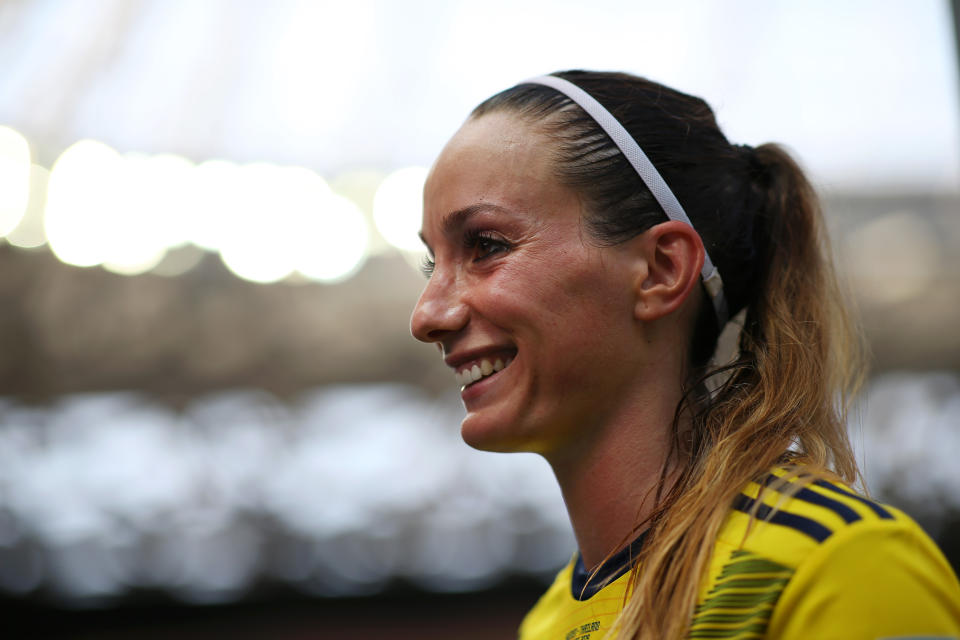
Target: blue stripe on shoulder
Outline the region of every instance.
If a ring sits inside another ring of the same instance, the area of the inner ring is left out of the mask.
[[[861,516],[856,511],[845,504],[804,487],[793,493],[793,496],[797,499],[829,509],[835,512],[848,524],[860,520]],[[772,485],[780,478],[772,474],[766,476],[765,483],[768,487]],[[781,493],[787,493],[790,486],[789,483],[784,483],[775,490]]]
[[[760,502],[756,513],[758,518],[767,521],[794,529],[809,536],[818,542],[823,542],[833,533],[830,529],[811,519],[778,509],[771,517],[772,508]],[[754,506],[755,500],[744,494],[739,494],[733,503],[733,507],[742,512],[749,514]]]
[[[894,519],[893,515],[881,505],[855,493],[846,490],[824,480],[816,480],[813,484],[820,487],[859,501],[873,510],[876,515],[882,519]]]

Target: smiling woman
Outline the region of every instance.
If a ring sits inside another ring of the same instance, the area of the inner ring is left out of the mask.
[[[775,144],[754,148],[729,144],[705,102],[641,78],[615,73],[565,72],[525,82],[482,103],[442,151],[426,181],[421,236],[430,254],[424,268],[429,280],[410,321],[415,338],[438,345],[460,388],[466,412],[461,428],[466,443],[483,450],[538,452],[551,464],[561,489],[580,549],[521,626],[522,639],[727,637],[808,638],[960,634],[960,586],[938,549],[905,514],[855,493],[859,475],[846,434],[844,409],[861,375],[856,336],[835,282],[816,198],[797,165]],[[733,363],[712,363],[719,335],[731,316],[741,318],[739,352]]]
[[[436,266],[412,324],[417,338],[442,343],[446,362],[456,372],[470,371],[471,379],[461,393],[468,413],[461,428],[466,442],[478,448],[503,451],[528,450],[548,454],[563,447],[561,441],[598,428],[627,399],[620,389],[621,381],[634,377],[641,358],[623,347],[635,332],[629,300],[618,294],[635,276],[628,244],[605,250],[584,242],[580,231],[581,207],[575,193],[554,183],[547,139],[530,135],[528,125],[500,112],[469,123],[445,150],[424,188],[428,204],[423,236],[435,254]],[[482,376],[486,360],[492,375],[473,381],[473,367]],[[493,375],[493,366],[498,360],[507,365]]]

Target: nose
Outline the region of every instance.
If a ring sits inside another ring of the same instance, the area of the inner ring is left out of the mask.
[[[467,323],[469,313],[468,308],[462,299],[461,293],[455,279],[436,271],[428,282],[413,311],[411,318],[411,333],[418,340],[429,343],[442,341],[445,337],[462,329]]]

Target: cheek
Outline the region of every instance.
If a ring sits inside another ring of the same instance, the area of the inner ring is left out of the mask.
[[[582,329],[601,330],[615,326],[631,315],[632,300],[629,290],[614,273],[606,270],[602,264],[583,264],[580,268],[567,271],[550,280],[550,286],[546,288],[544,299],[552,313],[568,322],[574,322]]]
[[[618,348],[619,343],[611,339],[632,320],[632,299],[628,288],[601,264],[587,264],[575,262],[559,269],[550,264],[537,263],[537,268],[506,268],[499,271],[486,289],[486,307],[491,319],[508,329],[529,331],[534,339],[564,348],[586,347],[592,345],[597,348]]]
[[[484,310],[492,316],[513,322],[527,323],[539,321],[553,315],[558,307],[557,282],[545,269],[508,265],[499,270],[488,279],[483,290]]]

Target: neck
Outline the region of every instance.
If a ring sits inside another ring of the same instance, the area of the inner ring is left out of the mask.
[[[645,522],[656,506],[658,486],[662,473],[667,472],[663,493],[669,491],[676,474],[675,465],[668,465],[674,413],[680,394],[647,393],[647,402],[638,403],[642,410],[627,413],[624,419],[589,430],[594,436],[567,448],[569,453],[545,455],[557,478],[585,567],[593,569],[603,562],[608,556],[625,547],[646,528]]]

